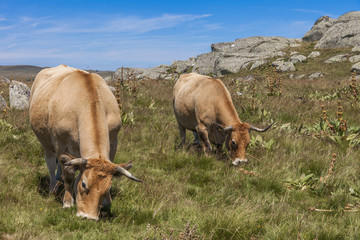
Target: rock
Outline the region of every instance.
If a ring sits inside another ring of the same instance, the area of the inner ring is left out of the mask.
[[[356,62],[360,62],[360,55],[355,55],[350,57],[349,56],[349,61],[353,63]]]
[[[304,74],[301,75],[297,76],[296,75],[295,79],[298,80],[305,78],[306,75]]]
[[[360,45],[356,45],[354,48],[353,47],[351,51],[354,52],[360,52]]]
[[[130,68],[120,67],[122,68],[118,68],[112,76],[111,82],[114,82],[120,80],[120,81],[129,80],[130,77],[135,76],[138,80],[138,78],[144,71],[144,69],[140,68]]]
[[[307,42],[312,41],[316,41],[320,40],[333,24],[336,23],[337,20],[329,17],[327,16],[322,16],[316,21],[311,29],[306,33],[302,39],[302,40]]]
[[[330,58],[325,61],[325,63],[330,63],[339,62],[346,61],[347,59],[347,55],[341,54],[343,55],[338,55]]]
[[[245,68],[254,60],[251,58],[246,58],[234,56],[224,56],[226,57],[221,57],[216,60],[215,65],[215,71],[214,73],[219,76],[220,76],[231,73],[236,73],[240,71],[240,70]]]
[[[215,63],[221,55],[222,54],[220,54],[216,52],[210,52],[208,53],[202,54],[197,56],[196,59],[196,61],[193,67],[193,71],[198,73],[201,74],[207,74],[214,73],[216,72],[214,68],[215,67]]]
[[[321,55],[319,51],[315,51],[311,52],[308,56],[308,58],[315,58]]]
[[[144,68],[122,68],[118,68],[113,75],[111,81],[115,81],[120,80],[123,78],[123,80],[129,80],[130,78],[134,78],[135,80],[154,79],[166,79],[168,80],[172,78],[172,73],[169,71],[171,70],[170,66],[165,65],[161,65],[153,68],[142,69]]]
[[[294,74],[290,74],[289,77],[290,79],[294,78]]]
[[[343,15],[339,17],[337,21],[333,24],[314,47],[316,49],[332,48],[349,47],[353,47],[360,44],[360,12],[358,11],[356,12],[350,12]]]
[[[116,88],[112,86],[108,86],[113,93],[114,95],[116,92]]]
[[[2,111],[6,109],[7,107],[7,103],[4,98],[0,95],[0,111]]]
[[[29,104],[30,93],[30,89],[26,84],[16,81],[11,81],[9,88],[10,107],[13,108],[21,110],[28,108]]]
[[[357,71],[355,72],[360,73],[360,62],[355,64],[351,67],[351,71]]]
[[[174,68],[177,73],[180,73],[191,72],[194,66],[196,61],[195,57],[192,57],[187,60],[184,61],[178,60],[173,61],[172,65],[171,63],[171,68]]]
[[[252,70],[261,66],[265,65],[268,61],[263,59],[261,60],[256,60],[252,65],[250,69],[251,70]]]
[[[305,56],[301,55],[293,55],[295,56],[291,56],[289,60],[291,62],[294,64],[302,62],[306,60],[307,58]]]
[[[312,74],[309,76],[309,80],[310,79],[320,78],[323,77],[323,74],[319,72],[317,72]]]
[[[289,62],[285,62],[282,60],[277,60],[272,63],[272,65],[276,67],[276,69],[282,72],[290,71],[294,71],[296,70],[293,64],[294,63]]]
[[[11,81],[7,78],[3,76],[0,76],[0,82],[4,84],[9,84],[10,82]]]
[[[296,51],[294,51],[290,53],[290,56],[297,55],[300,53]]]
[[[106,83],[108,83],[112,82],[113,79],[112,76],[107,76],[109,77],[105,77],[104,79]]]

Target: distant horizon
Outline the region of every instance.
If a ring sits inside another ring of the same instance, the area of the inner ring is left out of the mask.
[[[302,38],[306,32],[310,30],[317,19],[323,16],[336,18],[348,12],[360,10],[360,2],[356,0],[333,1],[283,0],[274,2],[265,0],[255,1],[243,1],[227,0],[219,2],[213,0],[192,2],[187,0],[181,2],[153,1],[149,2],[136,0],[128,2],[110,1],[81,0],[47,1],[5,0],[0,2],[0,65],[28,65],[42,67],[52,67],[62,64],[77,68],[105,71],[114,71],[120,67],[151,68],[162,64],[169,65],[175,60],[184,60],[211,51],[211,44],[222,42],[231,42],[237,39],[259,36],[294,38]]]

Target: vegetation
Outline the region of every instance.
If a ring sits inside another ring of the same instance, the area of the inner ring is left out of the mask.
[[[348,48],[334,51],[323,50],[321,56],[296,65],[295,75],[323,72],[324,77],[312,80],[305,78],[300,80],[292,79],[286,74],[281,75],[281,89],[274,82],[270,93],[267,66],[253,71],[245,70],[237,74],[225,76],[223,80],[231,93],[240,119],[262,128],[275,120],[274,126],[265,133],[251,133],[251,143],[247,150],[249,163],[240,167],[233,167],[224,150],[223,156],[201,154],[191,147],[192,134],[188,133],[187,139],[188,145],[183,149],[177,149],[180,140],[172,107],[172,90],[174,82],[165,80],[125,81],[118,85],[124,124],[119,134],[119,143],[115,163],[131,161],[135,164],[131,172],[145,182],[139,184],[125,178],[113,179],[112,195],[113,201],[111,214],[105,214],[98,222],[76,218],[76,208],[63,209],[58,197],[49,195],[47,189],[49,179],[43,151],[29,125],[27,111],[18,111],[11,109],[1,115],[0,126],[0,236],[4,239],[359,239],[360,209],[360,167],[359,160],[360,102],[354,93],[358,88],[349,71],[351,64],[347,62],[330,64],[323,64],[324,60],[334,55],[350,52]],[[312,46],[308,44],[295,50],[306,55],[311,52]],[[238,77],[254,75],[253,81],[240,81]],[[5,92],[9,86],[2,84],[0,90]]]

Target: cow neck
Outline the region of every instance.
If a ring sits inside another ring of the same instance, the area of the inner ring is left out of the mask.
[[[226,126],[232,126],[236,125],[241,124],[241,122],[239,118],[236,110],[233,104],[231,99],[226,99],[226,97],[223,101],[219,102],[218,106],[218,112],[217,116],[218,120],[218,123],[223,125]]]
[[[103,157],[109,160],[109,156],[110,146],[109,141],[108,126],[106,118],[105,111],[100,100],[99,92],[96,85],[96,81],[89,74],[83,78],[84,82],[84,94],[82,94],[82,100],[85,101],[84,107],[81,112],[78,119],[78,124],[80,145],[80,149],[81,157],[86,158],[98,158]]]

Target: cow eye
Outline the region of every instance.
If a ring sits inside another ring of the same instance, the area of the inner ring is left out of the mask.
[[[82,188],[85,190],[86,190],[86,184],[83,180],[81,183]]]
[[[234,139],[231,140],[231,145],[232,149],[236,149],[237,147],[236,143]]]

